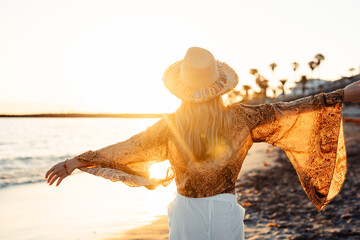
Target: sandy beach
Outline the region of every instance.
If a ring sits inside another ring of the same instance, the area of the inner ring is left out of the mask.
[[[157,201],[157,196],[161,196],[166,201],[171,201],[173,186],[167,189],[163,187],[153,191],[148,191],[144,189],[127,187],[120,183],[116,183],[87,174],[75,174],[67,179],[58,187],[49,186],[44,182],[8,187],[0,190],[0,239],[18,240],[33,239],[80,239],[102,239],[114,232],[123,232],[129,229],[148,224],[154,220],[155,216],[166,214],[164,203]]]
[[[167,215],[161,215],[163,216],[158,216],[156,220],[147,225],[142,226],[138,228],[132,229],[126,232],[122,233],[115,233],[112,237],[104,239],[107,240],[141,240],[165,240],[169,239],[169,234],[168,219]]]

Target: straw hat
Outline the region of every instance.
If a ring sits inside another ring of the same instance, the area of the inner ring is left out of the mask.
[[[195,47],[189,48],[183,60],[177,62],[168,67],[163,76],[163,81],[165,85],[171,93],[184,100],[188,100],[198,102],[203,102],[223,94],[227,92],[236,86],[238,82],[238,77],[234,70],[225,63],[215,60],[214,56],[206,49]]]

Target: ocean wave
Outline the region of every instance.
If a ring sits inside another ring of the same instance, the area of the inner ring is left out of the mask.
[[[3,188],[17,185],[28,184],[33,183],[44,182],[47,180],[41,179],[30,179],[26,181],[18,181],[14,182],[4,181],[0,180],[0,189]]]
[[[4,158],[0,158],[0,162],[13,161],[21,161],[38,160],[46,160],[51,161],[64,159],[73,157],[74,156],[69,154],[65,154],[63,155],[27,155],[10,157]]]
[[[33,183],[44,181],[45,174],[51,166],[72,156],[67,154],[66,155],[56,156],[20,156],[12,158],[6,158],[0,159],[0,188],[2,188],[15,185]]]
[[[0,140],[0,188],[15,185],[33,183],[45,181],[44,176],[47,171],[55,164],[68,158],[70,158],[92,149],[97,149],[125,139],[143,130],[157,119],[71,119],[58,118],[50,119],[29,119],[7,119],[0,124],[0,132],[7,137]]]
[[[40,173],[32,176],[24,176],[20,177],[17,175],[8,174],[6,175],[0,175],[0,189],[3,188],[19,185],[29,184],[42,182],[46,182],[45,176],[46,172],[49,169],[45,169],[47,170],[41,171],[41,175]],[[76,173],[72,173],[72,175],[77,174],[84,174],[81,172],[74,172]]]

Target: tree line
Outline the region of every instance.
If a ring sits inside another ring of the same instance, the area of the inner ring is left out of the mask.
[[[249,71],[250,74],[254,76],[254,80],[256,84],[260,89],[260,92],[254,91],[253,97],[261,99],[261,98],[266,99],[267,97],[267,92],[269,88],[269,80],[262,75],[256,68],[251,68]],[[238,90],[232,90],[228,95],[228,102],[236,102],[241,99],[245,100],[249,100],[249,91],[253,88],[249,85],[243,85],[241,89],[245,92],[245,96]],[[309,69],[310,67],[312,78],[315,70],[318,70],[318,77],[320,80],[320,67],[325,59],[324,55],[318,52],[311,61],[308,62]],[[285,85],[288,81],[288,79],[278,79],[280,85],[276,88],[271,88],[271,89],[275,98],[276,96],[277,90],[280,90],[282,96],[285,96]],[[306,85],[308,82],[308,78],[306,75],[302,75],[298,81],[301,85],[303,94],[305,94],[306,89]],[[291,63],[292,69],[294,73],[294,80],[296,83],[297,75],[297,71],[301,65],[295,61]],[[275,72],[277,67],[278,67],[277,63],[273,62],[269,64],[269,66],[272,72],[272,79],[275,83]],[[355,68],[349,68],[350,75],[354,75]]]

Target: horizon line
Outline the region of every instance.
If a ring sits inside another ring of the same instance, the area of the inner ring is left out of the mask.
[[[0,118],[9,117],[56,117],[60,118],[61,117],[65,118],[88,117],[93,117],[104,118],[108,117],[117,118],[159,118],[163,116],[168,113],[41,113],[37,114],[0,114]]]

